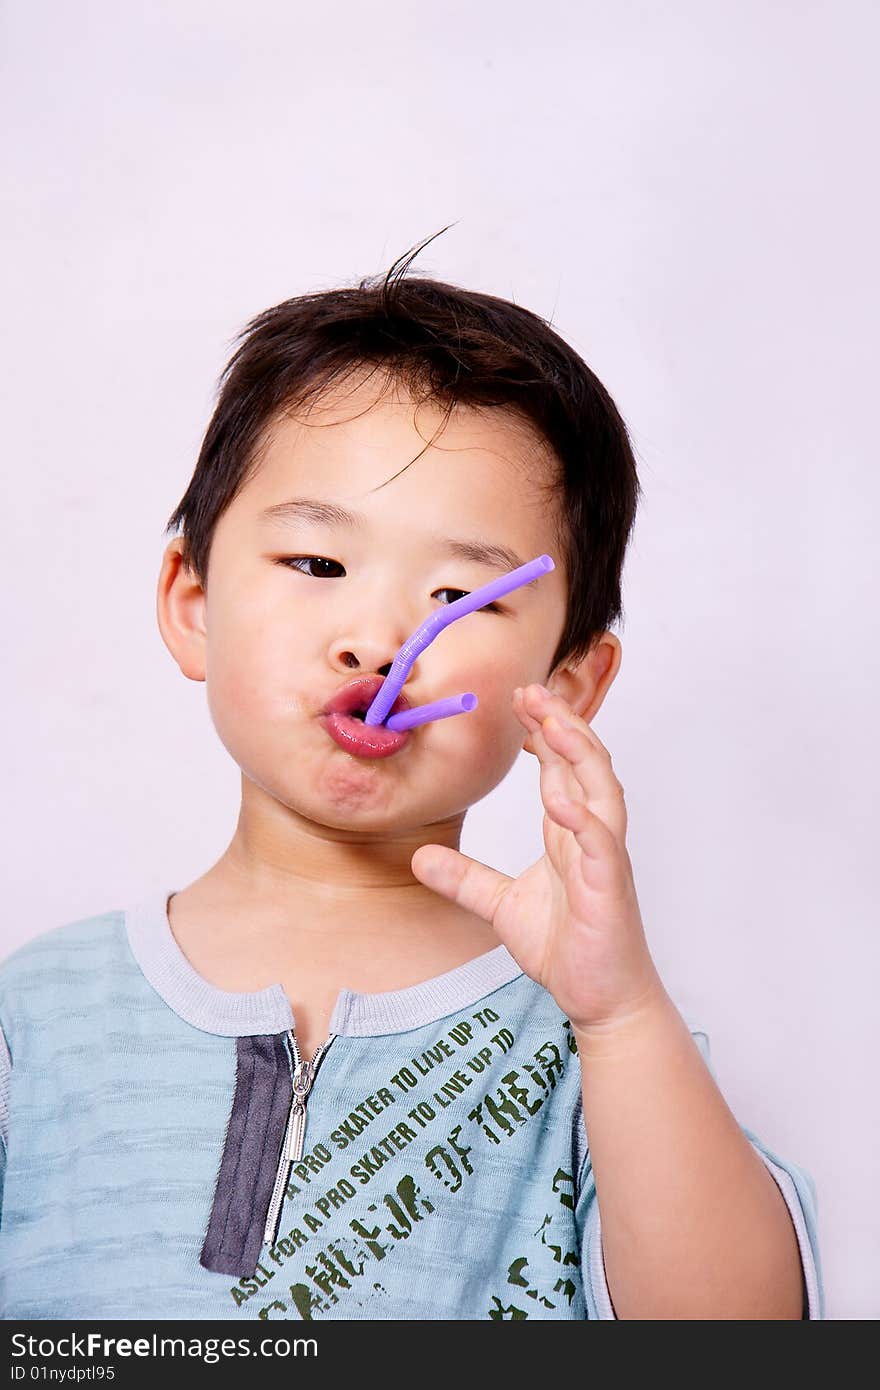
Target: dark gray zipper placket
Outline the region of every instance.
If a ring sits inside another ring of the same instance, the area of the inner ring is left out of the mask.
[[[236,1083],[207,1227],[199,1263],[211,1272],[253,1277],[265,1245],[275,1241],[291,1164],[302,1156],[306,1121],[306,1102],[319,1064],[336,1035],[332,1034],[308,1063],[300,1055],[293,1032],[236,1037]]]
[[[272,1247],[277,1239],[281,1211],[292,1164],[300,1160],[303,1152],[306,1123],[306,1103],[321,1062],[336,1035],[332,1034],[316,1051],[310,1062],[300,1054],[293,1030],[288,1030],[287,1036],[293,1055],[292,1094],[286,1127],[263,1233],[263,1244]]]

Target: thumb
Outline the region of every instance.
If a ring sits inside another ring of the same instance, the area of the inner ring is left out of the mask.
[[[513,879],[447,846],[425,845],[418,848],[412,857],[411,869],[417,879],[435,892],[492,924],[495,914]]]

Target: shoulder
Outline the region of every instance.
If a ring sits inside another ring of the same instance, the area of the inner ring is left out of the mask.
[[[97,950],[106,949],[114,935],[124,929],[124,911],[120,909],[105,912],[74,920],[40,932],[0,959],[0,981],[23,980],[35,973],[60,964],[72,963]]]
[[[117,970],[128,968],[131,958],[128,952],[124,909],[103,912],[65,923],[37,934],[0,960],[0,1023],[10,1048],[16,1028],[29,1017],[55,1005],[69,1008],[71,991],[87,987],[90,981],[108,981]]]
[[[67,1031],[77,1018],[94,1013],[98,1027],[105,1012],[102,1006],[109,994],[118,989],[120,979],[136,968],[127,945],[125,911],[121,909],[94,914],[39,932],[0,960],[0,1140],[7,1141],[11,1077],[17,1067],[40,1064],[41,1039],[57,1039],[61,1026]]]

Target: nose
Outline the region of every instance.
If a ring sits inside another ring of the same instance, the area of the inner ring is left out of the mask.
[[[391,650],[387,644],[380,648],[377,644],[365,639],[361,641],[341,641],[336,644],[331,654],[333,664],[337,669],[366,674],[376,673],[386,678],[390,671],[395,657],[405,641],[405,636],[396,648]],[[412,666],[407,681],[417,678],[419,666],[418,659]]]
[[[378,674],[384,678],[389,674],[394,660],[425,614],[419,612],[416,604],[403,603],[399,593],[393,596],[386,588],[380,593],[377,589],[365,595],[355,614],[350,611],[331,639],[328,654],[330,663],[337,671],[360,674]],[[419,664],[418,659],[412,666],[406,682],[418,680]]]

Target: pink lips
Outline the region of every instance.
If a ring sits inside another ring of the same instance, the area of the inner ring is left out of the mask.
[[[383,678],[373,675],[355,679],[336,692],[319,716],[324,728],[337,745],[353,755],[372,759],[388,757],[403,747],[410,739],[410,731],[395,732],[382,725],[366,725],[362,719],[355,718],[351,711],[366,712],[384,682]],[[395,713],[410,707],[410,702],[401,692],[389,713]]]
[[[321,714],[320,719],[329,735],[340,747],[357,756],[369,758],[381,758],[389,756],[404,746],[410,739],[410,731],[395,732],[382,726],[368,726],[354,717],[339,713]]]

